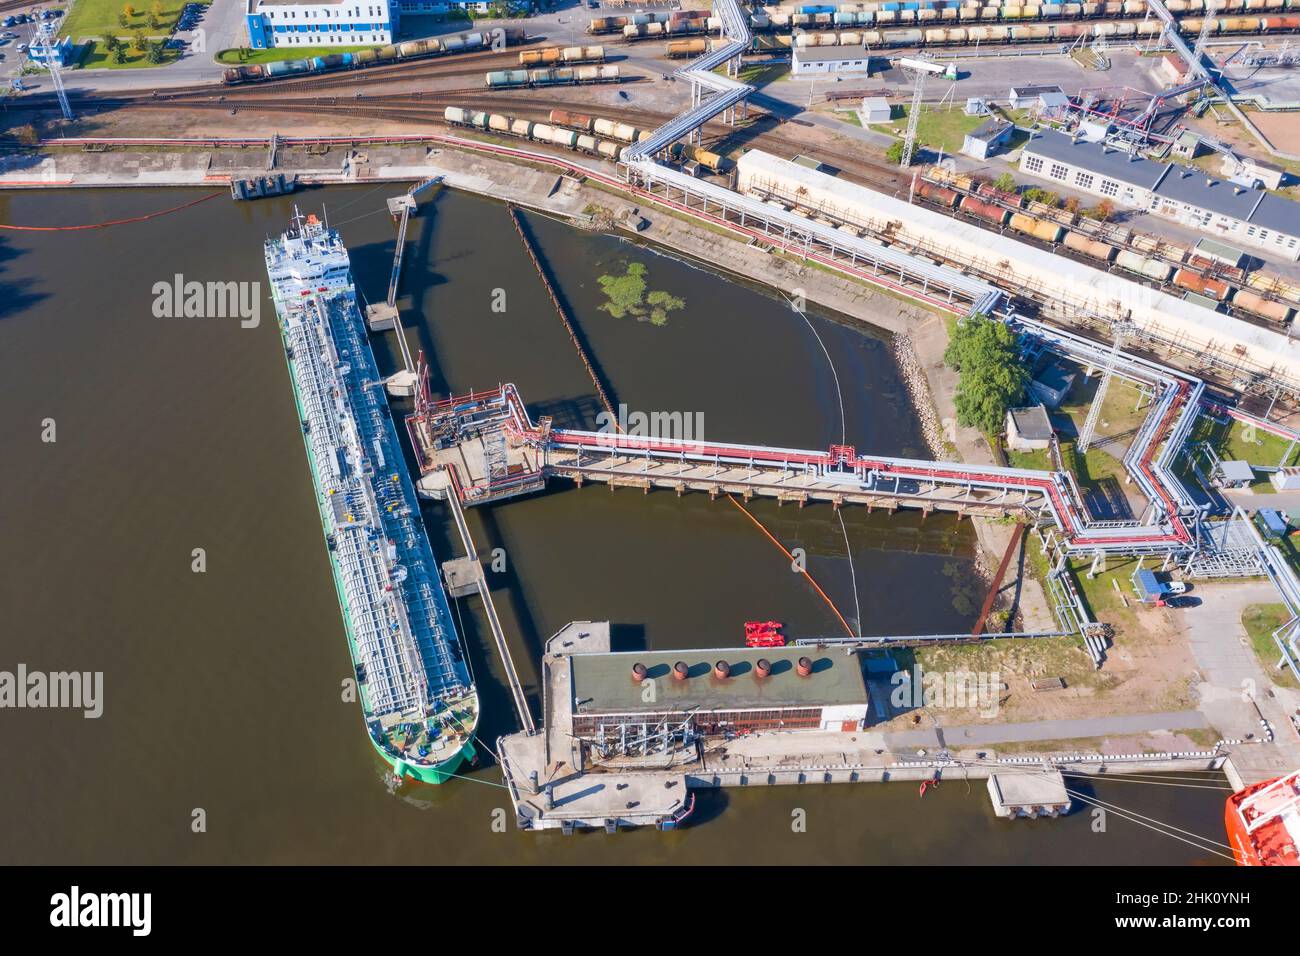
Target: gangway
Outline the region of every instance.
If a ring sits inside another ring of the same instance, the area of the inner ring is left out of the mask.
[[[519,678],[488,586],[482,573],[477,573],[476,584],[503,667],[517,713],[522,726],[528,735],[536,734],[536,726]],[[458,496],[450,493],[446,498],[468,558],[475,566],[481,567],[481,563],[465,518]]]

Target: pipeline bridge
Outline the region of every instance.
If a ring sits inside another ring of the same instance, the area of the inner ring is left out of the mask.
[[[1093,369],[1112,361],[1113,373],[1143,385],[1153,396],[1148,414],[1131,442],[1123,464],[1149,503],[1143,515],[1131,520],[1094,520],[1071,473],[897,458],[858,453],[852,446],[837,445],[823,451],[659,436],[682,432],[682,422],[669,416],[650,417],[639,429],[592,431],[555,428],[547,417],[533,423],[514,385],[434,402],[423,383],[408,427],[423,476],[420,489],[429,497],[444,497],[449,488],[466,507],[542,490],[551,476],[628,487],[774,498],[783,503],[863,504],[869,508],[937,510],[972,516],[1024,515],[1053,534],[1069,554],[1192,555],[1201,547],[1197,528],[1206,512],[1172,471],[1202,406],[1205,384],[1185,374],[1033,320],[1013,318],[1027,351],[1047,349]]]

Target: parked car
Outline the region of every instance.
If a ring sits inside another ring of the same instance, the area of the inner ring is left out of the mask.
[[[1174,595],[1181,595],[1187,592],[1188,586],[1183,581],[1169,581],[1167,587],[1168,593]]]

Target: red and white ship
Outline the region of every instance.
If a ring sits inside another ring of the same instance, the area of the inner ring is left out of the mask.
[[[1225,817],[1227,834],[1237,863],[1243,866],[1300,866],[1300,769],[1291,774],[1245,788],[1233,794],[1226,802]]]

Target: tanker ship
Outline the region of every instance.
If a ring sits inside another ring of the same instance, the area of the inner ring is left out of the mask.
[[[265,260],[353,666],[365,724],[371,742],[399,781],[405,777],[438,784],[476,756],[474,735],[479,713],[478,699],[421,516],[371,347],[350,269],[349,255],[338,234],[312,215],[304,217],[296,210],[286,233],[265,243]]]
[[[1300,769],[1290,774],[1244,788],[1228,798],[1225,810],[1226,829],[1236,863],[1245,866],[1300,866]]]

